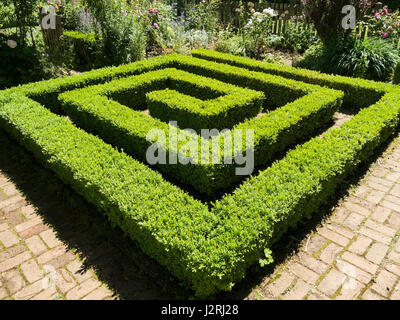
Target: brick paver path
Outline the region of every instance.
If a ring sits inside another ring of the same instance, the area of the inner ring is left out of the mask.
[[[61,298],[72,299],[103,299],[111,296],[112,292],[98,280],[92,270],[81,272],[83,268],[82,264],[74,253],[68,250],[66,246],[58,239],[53,229],[45,225],[41,217],[26,201],[11,181],[4,176],[0,174],[0,299],[57,299]]]
[[[387,299],[400,300],[400,242],[399,238],[400,226],[400,137],[396,137],[382,156],[370,167],[369,171],[337,206],[325,221],[318,226],[314,232],[308,234],[300,244],[297,251],[274,269],[273,273],[263,279],[262,283],[249,295],[247,299],[354,299],[377,300]]]
[[[174,286],[174,282],[165,270],[150,261],[117,231],[110,228],[106,220],[71,191],[44,170],[28,155],[0,133],[0,299],[58,299],[165,298],[185,297],[185,292]],[[400,137],[397,137],[388,148],[384,155],[372,165],[370,171],[349,194],[346,198],[342,199],[332,214],[311,233],[303,237],[297,251],[285,259],[270,272],[245,289],[246,293],[232,293],[233,297],[255,299],[400,299],[400,243],[399,239],[400,221]],[[237,292],[248,285],[241,283]],[[134,252],[132,257],[120,252]]]

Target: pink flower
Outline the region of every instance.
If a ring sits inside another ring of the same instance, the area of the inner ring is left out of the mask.
[[[149,12],[151,13],[158,14],[158,11],[154,9],[150,9]]]
[[[384,8],[382,12],[382,14],[387,15],[388,15],[388,9],[386,8]]]
[[[377,32],[378,35],[381,35],[382,33],[379,29]]]
[[[158,28],[158,24],[156,23],[154,23],[153,26],[156,30]]]
[[[139,8],[137,11],[138,14],[141,14],[141,10]]]
[[[384,33],[382,36],[382,38],[386,38],[390,35],[388,33]]]
[[[57,0],[57,4],[60,5],[61,5],[61,0]]]
[[[388,26],[387,29],[389,31],[391,31],[392,30],[392,26]]]
[[[374,17],[377,18],[378,18],[382,15],[378,12],[377,12]]]
[[[127,12],[126,11],[122,11],[122,15],[125,16],[127,16]]]

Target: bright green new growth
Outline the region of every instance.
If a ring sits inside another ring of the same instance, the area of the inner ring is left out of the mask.
[[[177,121],[180,128],[190,128],[200,132],[201,129],[211,129],[215,128],[221,130],[232,126],[256,115],[261,112],[265,94],[256,91],[238,87],[215,80],[198,76],[171,68],[151,72],[136,76],[115,80],[100,86],[86,88],[74,93],[77,98],[81,95],[89,96],[102,95],[117,101],[133,109],[142,110],[147,105],[151,115],[165,122]],[[64,93],[63,97],[68,98],[69,93]],[[172,90],[165,92],[167,88]],[[82,103],[85,99],[79,99]]]
[[[94,43],[96,41],[95,36],[94,34],[90,33],[85,33],[77,31],[64,31],[63,34],[64,36],[75,40],[79,40],[90,43]]]
[[[107,214],[113,224],[120,227],[138,242],[143,251],[166,267],[178,278],[191,285],[199,296],[211,295],[221,290],[228,290],[238,281],[244,277],[248,267],[265,257],[271,247],[289,227],[310,216],[335,192],[336,187],[364,161],[394,132],[400,117],[400,90],[397,86],[333,76],[258,62],[248,59],[218,54],[218,60],[267,73],[278,73],[287,77],[345,91],[344,100],[357,108],[366,107],[341,127],[330,130],[287,153],[286,157],[242,184],[234,193],[220,200],[210,209],[163,179],[159,174],[76,127],[66,120],[53,114],[31,98],[58,111],[56,100],[59,93],[157,69],[172,67],[199,74],[208,72],[208,76],[223,81],[225,77],[231,81],[243,80],[237,84],[246,87],[261,86],[260,80],[244,80],[251,72],[245,69],[239,74],[239,68],[198,59],[173,55],[115,68],[98,70],[77,76],[43,82],[0,92],[0,127],[14,137],[68,184],[89,201]],[[266,99],[273,105],[278,98],[268,99],[275,94],[270,92]],[[214,53],[205,51],[204,55],[211,59]],[[236,74],[236,78],[232,80],[232,74]],[[284,80],[291,85],[291,80]]]
[[[201,129],[213,128],[213,123],[217,129],[230,128],[237,123],[233,128],[242,130],[242,140],[240,150],[233,145],[231,155],[245,154],[247,150],[245,133],[247,129],[254,129],[254,142],[255,161],[257,165],[265,164],[272,159],[274,155],[303,138],[311,136],[316,130],[328,122],[341,103],[343,94],[338,91],[286,80],[275,76],[268,76],[265,80],[262,74],[252,73],[248,76],[257,75],[260,79],[256,84],[268,91],[270,87],[269,81],[273,80],[272,85],[279,83],[288,93],[292,90],[302,90],[308,94],[285,106],[254,119],[245,119],[256,116],[261,110],[264,94],[258,91],[240,88],[218,81],[198,76],[174,69],[167,68],[109,82],[105,84],[64,93],[59,97],[63,110],[81,127],[99,136],[107,142],[124,150],[129,154],[146,163],[146,152],[153,142],[147,139],[148,132],[155,128],[162,130],[167,138],[164,145],[160,144],[160,148],[165,150],[168,158],[170,153],[177,154],[187,141],[179,142],[176,149],[170,150],[170,128],[164,123],[132,109],[143,110],[147,100],[151,115],[166,121],[177,120],[179,127],[195,129],[199,135]],[[209,151],[208,162],[202,157],[200,148],[194,147],[198,151],[198,156],[189,164],[164,164],[158,165],[159,170],[172,176],[186,185],[190,185],[200,192],[211,195],[217,190],[227,188],[240,178],[235,173],[236,165],[223,163],[226,136],[223,134],[215,138],[221,142],[219,157],[211,152],[212,144],[203,139],[194,137],[190,141]],[[186,95],[190,94],[210,100],[203,100],[192,106],[197,98]],[[198,110],[202,102],[207,105],[207,111]],[[180,91],[165,90],[159,91],[166,86]],[[192,109],[192,113],[187,112],[188,107]]]

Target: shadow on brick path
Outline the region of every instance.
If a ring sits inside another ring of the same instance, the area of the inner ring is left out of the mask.
[[[10,179],[21,192],[28,202],[33,205],[46,224],[50,225],[57,234],[57,237],[67,245],[69,249],[77,253],[84,262],[84,267],[93,269],[100,281],[104,282],[121,299],[176,299],[188,297],[190,293],[179,287],[176,280],[161,266],[141,252],[134,242],[124,235],[120,229],[113,229],[104,215],[87,203],[84,199],[63,183],[51,172],[40,165],[35,158],[0,131],[0,169],[3,174],[7,175]]]

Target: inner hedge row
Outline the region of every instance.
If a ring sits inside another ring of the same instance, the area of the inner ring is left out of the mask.
[[[387,84],[368,80],[352,78],[342,76],[325,74],[315,71],[291,67],[272,63],[268,63],[251,59],[218,52],[205,49],[197,49],[192,51],[192,55],[201,59],[212,61],[243,68],[248,70],[262,72],[281,76],[287,78],[327,87],[343,91],[345,94],[344,103],[348,106],[357,109],[367,107],[376,102],[382,97],[383,92],[386,92],[388,88]]]
[[[214,80],[193,75],[173,69],[165,69],[113,81],[105,84],[64,93],[59,98],[64,110],[76,124],[92,133],[98,135],[107,142],[124,149],[129,154],[146,162],[146,152],[153,142],[146,139],[148,132],[156,127],[165,132],[166,145],[160,145],[168,157],[171,152],[175,154],[184,146],[189,150],[194,143],[209,151],[208,162],[203,161],[205,157],[200,153],[189,165],[175,164],[167,164],[157,165],[160,170],[178,179],[185,184],[190,185],[200,192],[212,195],[216,190],[227,188],[240,178],[235,173],[236,166],[224,164],[224,161],[212,152],[212,143],[208,144],[207,140],[188,134],[187,141],[178,141],[175,149],[170,150],[170,139],[171,129],[166,124],[132,110],[106,98],[112,97],[130,107],[136,109],[145,104],[146,92],[159,89],[166,86],[165,80],[169,80],[170,87],[186,92],[197,92],[181,80],[195,87],[198,82],[197,96],[202,84],[212,90],[212,97],[223,93],[227,94],[228,104],[222,104],[223,109],[236,106],[248,109],[239,117],[230,117],[237,123],[239,119],[259,113],[264,94],[251,90],[235,89],[231,86]],[[308,137],[319,127],[328,122],[341,103],[343,93],[329,89],[305,85],[293,81],[287,90],[305,88],[309,90],[309,94],[286,106],[266,114],[262,117],[246,121],[234,127],[243,131],[242,143],[238,146],[233,145],[232,155],[244,154],[247,150],[245,133],[247,129],[255,129],[255,137],[254,150],[256,157],[255,161],[257,165],[266,163],[276,154],[300,139]],[[217,137],[221,142],[219,155],[223,155],[225,147],[225,134]],[[176,119],[172,115],[161,117],[165,120]],[[268,92],[268,82],[264,81],[265,89]],[[229,100],[233,93],[236,101]],[[221,105],[217,106],[217,111],[221,111]],[[182,117],[177,117],[179,125]],[[182,100],[179,94],[175,99]],[[230,115],[221,114],[229,119]],[[237,96],[236,92],[241,94],[241,98]],[[180,134],[180,129],[175,134]]]
[[[149,72],[136,76],[114,80],[108,83],[94,87],[85,88],[84,91],[93,95],[104,95],[134,109],[143,110],[146,106],[150,111],[151,115],[165,122],[177,121],[180,128],[190,128],[196,130],[216,128],[220,130],[231,127],[247,119],[254,117],[262,111],[262,106],[265,98],[263,93],[239,87],[172,68]],[[167,95],[161,91],[168,88],[174,90]],[[81,104],[87,102],[83,99],[79,99]],[[64,93],[65,98],[69,93]]]

